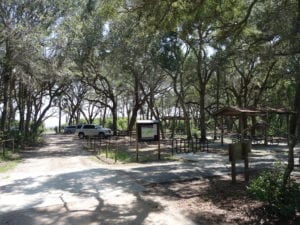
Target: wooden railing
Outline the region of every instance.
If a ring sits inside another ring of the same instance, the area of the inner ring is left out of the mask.
[[[11,139],[7,139],[1,140],[0,138],[0,144],[2,147],[2,155],[4,158],[5,154],[6,148],[6,143],[12,143],[12,150],[14,153],[15,149],[15,141],[12,137]]]

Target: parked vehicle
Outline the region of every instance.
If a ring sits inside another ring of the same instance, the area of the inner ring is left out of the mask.
[[[64,134],[74,134],[76,131],[77,126],[73,125],[69,126],[68,126],[64,128]]]
[[[81,125],[77,126],[77,128],[75,134],[76,135],[81,139],[85,138],[83,137],[99,136],[100,138],[104,138],[108,137],[112,135],[111,129],[107,128],[105,128],[99,125],[89,124],[84,124],[86,125]]]

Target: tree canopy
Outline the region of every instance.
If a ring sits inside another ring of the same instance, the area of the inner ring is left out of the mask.
[[[296,138],[299,125],[299,95],[300,91],[299,58],[300,47],[299,36],[299,0],[232,0],[228,1],[212,0],[198,0],[190,1],[176,0],[154,1],[138,0],[78,0],[57,1],[9,0],[0,2],[0,130],[5,131],[16,125],[27,139],[37,134],[44,121],[58,109],[67,115],[69,125],[79,123],[81,118],[91,124],[98,117],[103,124],[111,117],[111,127],[116,133],[119,118],[127,118],[127,129],[132,130],[137,118],[160,119],[166,116],[181,116],[185,118],[185,133],[191,138],[193,129],[199,129],[201,138],[206,138],[208,129],[213,121],[212,112],[223,106],[232,105],[243,107],[283,107],[298,112],[293,118],[291,133]]]

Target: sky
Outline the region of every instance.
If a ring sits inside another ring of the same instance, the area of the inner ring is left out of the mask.
[[[54,128],[56,125],[58,128],[59,122],[58,115],[54,116],[53,116],[47,119],[46,119],[44,123],[46,128]],[[61,123],[64,124],[66,120],[66,116],[64,115],[62,115]]]

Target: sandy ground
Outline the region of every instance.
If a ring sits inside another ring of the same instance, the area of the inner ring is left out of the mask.
[[[114,167],[105,165],[93,160],[93,158],[88,152],[83,150],[80,142],[71,136],[53,135],[47,135],[47,145],[37,150],[29,150],[25,152],[23,161],[13,170],[0,176],[1,181],[0,186],[0,224],[20,224],[24,225],[47,224],[145,224],[160,224],[169,225],[183,224],[190,225],[195,224],[178,211],[176,209],[171,211],[166,202],[144,196],[145,188],[136,182],[134,178],[121,170]]]
[[[227,155],[213,153],[183,154],[176,156],[182,160],[171,162],[156,162],[144,164],[118,165],[101,163],[87,151],[83,149],[81,141],[68,135],[46,135],[47,144],[39,149],[26,150],[23,154],[23,160],[15,169],[0,175],[0,224],[20,224],[24,225],[47,224],[84,224],[161,225],[229,224],[265,224],[258,220],[253,220],[252,215],[248,215],[248,206],[253,206],[250,211],[259,206],[258,202],[253,202],[245,196],[245,183],[233,187],[230,181],[230,166]],[[286,160],[287,151],[277,147],[254,149],[250,161],[250,167],[255,169],[271,166],[278,160]],[[296,153],[300,152],[298,146]]]

